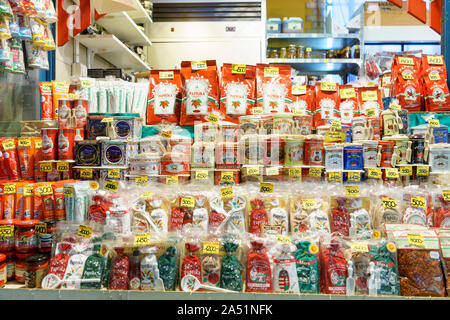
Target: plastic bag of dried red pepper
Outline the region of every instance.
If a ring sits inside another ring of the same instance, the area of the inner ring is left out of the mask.
[[[201,283],[202,280],[202,271],[201,264],[200,260],[198,256],[193,254],[200,250],[200,245],[194,242],[185,242],[185,248],[186,252],[184,258],[182,259],[181,270],[180,280],[187,275],[192,275],[196,277]],[[181,283],[180,284],[180,290],[182,290]]]
[[[320,266],[321,264],[320,276],[321,292],[328,294],[346,294],[347,263],[347,261],[344,255],[343,248],[343,239],[336,236],[323,236],[320,242]]]
[[[265,202],[263,198],[258,197],[250,201],[249,232],[257,236],[261,236],[262,232],[262,228],[264,225],[268,225],[269,221],[268,220],[268,216],[267,212],[265,208]]]
[[[336,197],[332,202],[332,206],[338,205],[332,209],[331,220],[332,220],[331,225],[331,232],[338,234],[345,236],[349,236],[349,231],[351,224],[350,218],[350,214],[346,206],[347,198],[343,197]]]
[[[393,231],[393,236],[396,242],[398,250],[398,265],[400,281],[400,294],[403,296],[445,296],[445,287],[444,276],[441,261],[439,238],[434,230],[416,230],[414,231],[402,230],[400,231]]]
[[[439,237],[442,256],[444,262],[443,264],[445,280],[446,280],[446,287],[447,295],[449,295],[450,291],[450,230],[448,229],[436,229],[437,232]]]
[[[247,259],[246,272],[246,292],[258,292],[269,293],[273,291],[272,278],[272,273],[270,260],[267,251],[266,247],[262,239],[252,240],[250,244],[250,248]]]
[[[129,281],[128,280],[128,276],[130,265],[128,256],[124,254],[124,248],[117,248],[116,246],[115,250],[117,255],[113,257],[111,264],[108,289],[115,290],[127,290]]]

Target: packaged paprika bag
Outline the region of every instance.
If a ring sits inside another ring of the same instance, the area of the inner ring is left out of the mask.
[[[257,95],[256,106],[263,109],[263,114],[268,115],[287,112],[290,110],[290,104],[292,103],[291,90],[291,82],[290,78],[291,74],[291,67],[288,65],[279,65],[257,64],[256,69],[256,75]]]
[[[201,284],[202,282],[202,265],[199,257],[201,248],[198,241],[191,241],[189,242],[185,242],[185,250],[182,254],[181,260],[180,277],[180,290],[182,290],[181,285],[181,281],[184,276],[191,275],[196,277]]]
[[[398,100],[402,108],[410,112],[413,111],[423,111],[423,101],[422,86],[421,82],[419,78],[416,74],[408,74],[404,73],[404,74],[399,75],[397,79],[394,84],[395,86],[395,96]]]
[[[296,268],[296,264],[293,252],[295,252],[296,248],[292,243],[286,243],[278,242],[272,250],[273,262],[273,286],[274,292],[283,293],[299,293],[299,285],[297,273]]]
[[[344,247],[343,238],[335,236],[323,236],[320,241],[320,285],[322,293],[331,294],[346,294],[347,265],[347,260],[344,254]]]
[[[339,105],[340,119],[342,125],[352,126],[352,118],[359,116],[359,109],[358,90],[351,85],[340,85],[339,88],[339,93],[340,101]]]
[[[239,65],[227,63],[224,63],[222,67],[222,74],[220,92],[220,113],[224,116],[224,120],[237,124],[240,116],[252,114],[252,110],[255,105],[256,83],[256,67],[251,65]]]
[[[421,66],[421,74],[424,79],[428,74],[435,72],[439,73],[441,75],[446,78],[447,76],[447,71],[445,63],[442,55],[430,55],[424,54],[422,55]]]
[[[302,239],[295,242],[297,249],[294,253],[299,290],[300,293],[319,293],[319,261],[318,257],[319,253],[319,247],[314,243],[309,240],[304,240]]]
[[[404,55],[395,55],[391,69],[391,83],[395,83],[398,79],[400,75],[405,74],[412,74],[413,76],[418,77],[420,73],[421,62],[420,58],[414,56]]]
[[[16,136],[11,138],[0,138],[1,145],[1,149],[3,154],[5,167],[7,168],[10,181],[11,180],[20,180],[21,178],[20,166],[19,162],[19,158],[17,150],[17,140]]]
[[[450,230],[448,229],[436,229],[436,231],[439,237],[440,247],[442,255],[443,261],[443,265],[446,287],[447,296],[448,294],[449,296],[450,288]]]
[[[432,72],[427,74],[423,76],[423,93],[425,105],[425,111],[431,112],[435,112],[450,111],[450,94],[446,79],[443,74],[436,72]]]
[[[339,87],[337,83],[319,82],[321,83],[316,83],[315,90],[315,103],[314,114],[313,119],[314,127],[316,127],[328,124],[330,120],[335,120],[339,119],[339,103],[340,105]]]
[[[290,107],[290,111],[295,115],[299,114],[300,115],[306,115],[313,116],[314,104],[315,95],[314,92],[314,86],[306,85],[302,85],[300,86],[292,86],[292,103]]]
[[[358,88],[359,111],[359,115],[368,117],[379,118],[380,114],[384,109],[382,103],[381,92],[377,86],[373,87],[364,87]]]
[[[178,124],[181,102],[181,78],[179,70],[150,70],[150,84],[147,111],[147,125],[153,125],[162,123],[169,124]]]
[[[272,278],[272,269],[270,260],[266,246],[262,239],[254,239],[250,241],[250,248],[248,252],[246,268],[246,292],[255,292],[270,293],[273,291]]]
[[[180,119],[180,126],[193,126],[195,121],[206,121],[206,116],[213,111],[218,110],[219,91],[218,74],[215,60],[209,60],[205,61],[182,61],[181,66],[182,94],[182,99]]]
[[[237,237],[230,237],[229,235],[225,235],[221,240],[225,253],[222,258],[222,261],[220,277],[220,287],[226,289],[239,292],[242,292],[243,288],[243,262],[242,264],[243,256],[243,250],[240,239]]]

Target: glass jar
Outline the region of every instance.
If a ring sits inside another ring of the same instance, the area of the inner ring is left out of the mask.
[[[20,253],[26,253],[35,250],[37,247],[37,238],[35,232],[35,226],[38,220],[30,220],[26,221],[16,221],[15,242],[15,250]]]
[[[284,47],[280,49],[279,59],[280,57],[280,59],[284,59],[287,58],[287,49]]]
[[[56,222],[47,222],[47,232],[46,234],[42,234],[38,236],[38,251],[41,253],[50,253],[52,248],[54,238],[56,231]]]
[[[351,57],[351,50],[349,46],[347,46],[343,49],[341,58],[346,59],[350,59]]]
[[[14,227],[14,223],[10,220],[0,220],[0,252],[13,251],[15,247]]]
[[[296,49],[295,45],[289,45],[287,53],[287,58],[290,59],[295,59],[296,57]]]
[[[28,257],[33,255],[37,253],[37,251],[32,251],[34,252],[24,253],[17,253],[15,254],[16,258],[15,269],[15,278],[17,282],[21,283],[25,283],[26,265],[26,260]]]
[[[38,254],[30,256],[26,260],[26,265],[25,286],[28,288],[41,288],[41,284],[42,280],[47,273],[49,261],[47,255],[43,254]]]
[[[355,45],[354,56],[355,59],[359,59],[360,57],[360,45]]]
[[[305,58],[307,59],[311,59],[312,57],[312,48],[308,47],[307,49],[306,47]]]
[[[331,59],[335,57],[335,50],[328,50],[326,54],[326,58],[329,59]]]
[[[7,280],[6,260],[6,255],[4,254],[0,254],[0,288],[3,288]]]
[[[7,252],[3,253],[6,255],[6,262],[7,280],[9,281],[14,279],[15,277],[15,254],[12,250],[11,252]]]
[[[296,48],[296,55],[298,59],[304,59],[305,55],[305,50],[304,46],[300,45],[297,45]]]
[[[278,50],[276,49],[272,49],[270,54],[269,58],[277,58],[279,57]]]

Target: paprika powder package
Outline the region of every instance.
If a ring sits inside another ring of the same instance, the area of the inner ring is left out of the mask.
[[[209,206],[210,204],[210,211],[208,224],[209,232],[218,234],[223,233],[236,233],[241,234],[246,232],[246,220],[248,207],[248,203],[246,197],[237,194],[234,198],[222,199],[221,195],[218,193],[210,197]]]
[[[32,204],[33,206],[32,196],[33,190],[31,185],[25,182],[17,182],[16,185],[15,208],[15,219],[22,220],[32,220],[33,210]]]
[[[2,219],[7,220],[11,220],[15,219],[15,214],[16,210],[15,207],[16,203],[15,199],[16,195],[16,183],[15,183],[11,181],[5,181],[0,183],[0,190],[1,190],[3,206]]]
[[[208,228],[209,212],[209,205],[207,197],[198,193],[180,193],[176,198],[171,200],[171,212],[169,220],[169,231],[171,232],[187,230],[193,229],[200,232],[207,232]]]
[[[269,225],[269,219],[268,214],[265,207],[265,203],[264,199],[260,197],[256,197],[250,201],[249,218],[249,233],[253,234],[257,236],[262,236],[264,226]]]
[[[193,126],[195,121],[206,121],[206,116],[210,113],[218,110],[219,88],[217,68],[215,60],[208,60],[206,61],[200,61],[196,62],[192,61],[183,61],[181,65],[182,97],[180,120],[180,126]]]
[[[360,108],[359,107],[358,90],[351,85],[339,85],[339,93],[340,101],[339,105],[340,119],[342,125],[351,126],[353,118],[359,116],[359,112]]]
[[[8,171],[8,175],[10,180],[20,180],[21,178],[19,159],[17,149],[17,140],[16,136],[11,138],[0,138],[2,152],[3,154],[5,167],[6,167]]]
[[[358,88],[359,111],[359,115],[372,118],[379,118],[381,112],[384,110],[382,102],[381,93],[378,87],[376,86],[374,87],[364,87]]]
[[[278,243],[273,250],[273,284],[274,292],[283,293],[299,293],[299,285],[296,267],[296,261],[292,253],[297,249],[293,244],[283,243]]]
[[[430,74],[436,72],[446,78],[447,76],[447,71],[445,63],[442,55],[430,55],[424,54],[422,55],[421,66],[421,74],[423,78],[424,78]]]
[[[299,289],[299,293],[319,293],[319,259],[318,261],[319,247],[315,244],[308,240],[300,240],[296,242],[297,249],[294,253]]]
[[[243,267],[241,263],[243,252],[242,248],[239,243],[238,239],[230,239],[229,237],[225,237],[222,241],[225,254],[222,258],[222,261],[220,277],[220,287],[229,290],[240,292],[242,292],[243,286]]]
[[[147,125],[153,125],[162,123],[169,124],[179,124],[181,97],[181,78],[179,70],[150,70],[150,84],[147,111]]]
[[[201,260],[201,272],[202,284],[213,286],[220,286],[220,280],[222,261],[222,256],[218,253],[208,253],[206,254],[203,252],[200,258]],[[210,244],[207,242],[203,242],[203,246]]]
[[[336,197],[333,199],[332,197],[331,226],[331,231],[342,236],[349,236],[350,226],[351,228],[350,213],[347,207],[347,201],[350,200],[346,197]]]
[[[202,265],[197,253],[196,252],[200,250],[200,245],[194,242],[185,242],[185,250],[186,252],[182,258],[182,261],[180,271],[180,290],[182,290],[181,285],[181,281],[185,275],[193,275],[198,279],[201,284],[202,282]]]
[[[384,230],[384,223],[402,223],[403,219],[403,214],[401,209],[402,199],[402,190],[395,188],[390,187],[387,191],[385,187],[381,187],[373,191],[371,198],[371,213],[373,228],[377,230]]]
[[[8,170],[6,166],[6,162],[4,156],[3,148],[1,146],[0,149],[0,180],[5,180],[9,179],[9,174]]]
[[[224,63],[222,67],[222,74],[220,90],[220,113],[224,116],[224,120],[234,123],[238,123],[239,116],[247,115],[251,115],[253,107],[255,107],[256,81],[256,67],[251,65],[236,65],[228,63]]]
[[[34,150],[35,154],[34,159],[34,180],[37,182],[41,182],[46,180],[46,173],[40,171],[40,166],[39,162],[44,160],[44,155],[42,147],[42,138],[40,137],[32,137],[32,143],[34,146]]]
[[[18,142],[17,149],[19,160],[21,175],[22,179],[29,180],[34,180],[34,171],[35,153],[34,144],[32,143],[32,139],[27,137],[28,138],[18,138]]]
[[[441,297],[445,295],[445,280],[441,263],[441,257],[439,239],[434,230],[417,230],[415,231],[403,230],[393,231],[393,237],[396,242],[398,253],[398,264],[400,283],[400,294],[403,296],[428,296]]]
[[[59,242],[56,247],[54,256],[50,259],[48,272],[46,277],[44,277],[42,287],[45,288],[52,288],[55,286],[52,282],[52,275],[56,276],[61,281],[64,277],[69,260],[70,257],[68,253],[72,248],[73,243],[67,242]],[[48,279],[46,282],[46,278]],[[55,287],[58,288],[59,286]]]
[[[421,82],[417,75],[412,75],[412,79],[405,79],[403,75],[399,75],[399,76],[395,83],[395,96],[398,100],[401,107],[409,112],[420,111],[424,111],[423,104],[423,95]]]
[[[346,294],[347,263],[343,250],[343,239],[335,236],[328,236],[322,238],[320,242],[320,285],[322,293],[331,294]]]
[[[41,81],[40,83],[39,81],[39,86],[41,98],[41,120],[54,120],[53,115],[53,104],[52,87],[52,83],[50,82],[45,82]]]
[[[250,241],[250,249],[248,252],[246,268],[246,292],[255,292],[270,293],[273,291],[272,278],[272,272],[270,260],[266,247],[262,239],[258,239]]]
[[[256,107],[263,108],[263,115],[271,115],[271,114],[288,112],[290,109],[290,104],[292,103],[291,90],[291,82],[290,78],[291,74],[291,67],[288,65],[279,65],[257,64],[256,69],[256,84],[257,92]]]
[[[314,110],[313,123],[314,127],[317,127],[328,124],[330,120],[335,120],[339,119],[339,105],[340,103],[339,88],[337,83],[320,82],[315,84],[315,106]]]
[[[420,58],[414,56],[402,55],[395,55],[391,69],[391,83],[395,84],[395,83],[399,78],[402,74],[411,74],[415,77],[418,77],[420,74],[421,62]],[[395,87],[394,90],[395,92]]]
[[[160,272],[160,276],[163,280],[165,291],[171,291],[175,290],[177,278],[177,262],[178,254],[179,250],[174,246],[169,246],[163,254],[159,257],[158,262],[158,267]]]
[[[117,254],[112,258],[109,276],[109,280],[108,289],[111,290],[127,290],[129,281],[128,282],[128,277],[130,265],[129,257],[124,253],[124,248],[114,248]]]
[[[314,94],[314,86],[306,85],[301,86],[292,86],[292,103],[290,107],[290,111],[295,115],[299,114],[300,115],[306,115],[313,116],[314,104],[315,95]]]
[[[434,112],[450,111],[450,95],[446,80],[443,75],[436,72],[435,74],[430,73],[423,76],[423,93],[425,105],[425,111]]]
[[[53,108],[52,113],[52,120],[58,120],[58,100],[68,98],[68,96],[70,84],[69,82],[61,81],[53,81],[51,82],[52,86]]]

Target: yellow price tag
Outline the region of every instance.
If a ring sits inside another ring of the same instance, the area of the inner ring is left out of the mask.
[[[44,222],[40,222],[35,225],[35,232],[37,235],[46,234],[47,234],[47,224]]]
[[[367,112],[367,117],[371,117],[375,116],[375,109],[373,108],[369,108],[371,109],[367,109],[366,114]]]
[[[419,208],[426,209],[426,201],[424,197],[412,197],[411,200],[411,206],[414,207]]]
[[[414,78],[414,76],[412,74],[408,73],[402,73],[402,75],[403,79],[408,80],[413,80]]]
[[[7,150],[15,149],[16,147],[15,141],[13,139],[9,139],[2,142],[2,143],[4,151],[9,151]]]
[[[64,196],[67,197],[73,197],[74,195],[74,188],[72,187],[64,187],[63,192]]]
[[[428,126],[431,127],[440,127],[440,123],[439,119],[431,119],[429,120],[428,121]]]
[[[37,149],[41,149],[42,147],[42,139],[40,138],[36,140],[35,141],[35,148]]]
[[[172,71],[160,71],[159,74],[159,78],[162,80],[169,79],[173,79],[174,77],[174,72]]]
[[[428,55],[427,58],[428,64],[433,65],[442,65],[444,64],[442,55]]]
[[[252,116],[253,115],[262,115],[263,113],[263,108],[261,107],[255,107],[251,109]]]
[[[52,163],[48,162],[43,162],[39,164],[40,168],[40,171],[43,172],[51,172],[52,170]]]
[[[438,72],[433,72],[428,75],[428,76],[431,81],[437,81],[441,80],[440,76]]]
[[[53,194],[53,190],[51,186],[52,185],[47,184],[45,185],[39,186],[38,189],[40,195],[49,195]]]
[[[355,98],[356,96],[356,92],[354,88],[347,88],[345,89],[340,89],[340,98],[342,99],[346,99]]]
[[[203,243],[202,254],[214,254],[218,255],[220,251],[220,243],[217,241],[213,241],[215,242],[205,242]]]
[[[68,172],[69,170],[69,162],[57,162],[57,171],[64,172]]]
[[[4,184],[4,186],[3,193],[6,194],[12,194],[16,193],[16,184],[14,183],[6,183],[8,184]]]
[[[337,91],[337,83],[321,82],[321,91]]]
[[[24,186],[24,196],[33,196],[33,186],[31,185],[27,185],[29,186]]]
[[[31,147],[31,139],[29,138],[18,138],[18,147]]]
[[[312,254],[317,254],[319,251],[319,249],[317,245],[316,244],[312,244],[308,247],[308,251]]]
[[[356,252],[360,253],[364,253],[369,252],[368,244],[366,243],[351,243],[351,251],[356,253]]]
[[[279,68],[277,67],[265,67],[264,70],[264,77],[277,77],[279,74]]]
[[[170,131],[161,131],[160,135],[165,138],[170,139],[172,136],[172,132]]]
[[[306,52],[311,52],[312,50],[312,48],[308,47],[306,48]]]
[[[357,185],[347,185],[349,186],[345,186],[345,192],[346,196],[358,196],[360,195],[359,186]]]
[[[398,57],[398,60],[399,64],[406,65],[414,65],[414,59],[410,57]]]
[[[145,246],[150,244],[150,235],[149,233],[146,233],[142,234],[136,234],[134,237],[134,246]]]
[[[198,180],[207,180],[209,176],[209,172],[207,171],[196,171],[195,174],[195,179]]]
[[[81,83],[81,88],[92,88],[93,85],[91,80],[85,79],[80,81]]]
[[[443,190],[442,194],[444,201],[450,201],[450,190]]]
[[[52,87],[51,82],[44,82],[40,83],[42,84],[42,89],[45,91],[51,91],[52,89]]]
[[[194,208],[195,206],[195,198],[193,197],[182,197],[180,201],[180,206],[183,207]]]
[[[306,85],[302,85],[300,86],[292,86],[292,87],[291,91],[293,95],[302,95],[306,94],[307,89]]]
[[[411,166],[406,166],[404,167],[400,167],[400,174],[403,176],[410,176],[412,175],[412,171],[413,171]]]
[[[113,122],[114,121],[114,117],[106,117],[102,119],[101,121],[102,123],[106,123]]]
[[[86,168],[84,169],[80,169],[80,178],[82,178],[91,179],[93,176],[93,170],[90,168]]]
[[[73,99],[78,99],[79,97],[79,95],[77,94],[69,93],[68,95],[68,99],[75,100]]]
[[[389,107],[389,109],[394,110],[401,110],[401,106],[398,104],[390,104]]]
[[[117,181],[109,180],[105,180],[104,189],[116,192],[118,190],[119,182]]]
[[[79,225],[78,231],[78,235],[87,238],[91,238],[93,230],[91,226],[81,225]]]
[[[427,166],[418,166],[417,169],[417,173],[416,171],[417,176],[429,176],[429,167]]]
[[[226,182],[230,182],[234,181],[233,176],[234,178],[233,172],[221,172],[221,181]]]
[[[346,139],[346,133],[341,131],[327,131],[325,134],[325,141],[326,143],[337,142],[344,142]]]
[[[226,199],[234,197],[233,196],[233,189],[230,185],[230,187],[221,188],[221,195],[222,199]]]
[[[359,172],[349,172],[348,175],[348,181],[353,182],[357,182],[361,181],[361,176]]]
[[[207,69],[207,65],[206,61],[192,61],[191,64],[191,69],[194,70],[200,70]]]
[[[146,186],[148,183],[148,177],[146,176],[139,176],[135,178],[135,184],[139,186]]]
[[[363,101],[374,101],[378,99],[378,95],[377,90],[372,90],[368,91],[363,91],[361,95]]]
[[[328,181],[333,182],[342,182],[342,173],[340,172],[328,172]]]
[[[317,208],[317,203],[316,199],[302,199],[302,206],[304,210],[312,210]]]
[[[143,192],[140,196],[140,198],[145,199],[149,199],[155,194],[152,192]]]
[[[397,209],[398,207],[398,203],[396,199],[390,198],[382,198],[382,201],[384,208],[389,209]]]
[[[247,167],[246,170],[248,176],[252,176],[259,175],[260,173],[260,168],[256,166],[254,167]]]
[[[304,109],[297,108],[293,108],[295,109],[292,109],[293,115],[298,116],[304,116],[306,113]]]
[[[261,183],[260,186],[260,192],[263,193],[273,193],[273,190],[274,188],[272,183]]]
[[[207,122],[208,121],[212,123],[218,123],[219,121],[219,115],[214,114],[210,113],[207,118]]]
[[[331,120],[331,128],[338,130],[342,129],[342,126],[341,121],[337,120]]]
[[[377,179],[381,179],[382,175],[381,169],[377,168],[368,168],[368,178]]]
[[[289,176],[292,177],[301,177],[302,175],[302,168],[298,167],[294,168],[289,168]]]
[[[399,177],[399,172],[397,168],[388,168],[390,169],[386,169],[386,177],[392,179],[398,179]]]
[[[279,167],[266,167],[265,170],[267,176],[272,176],[279,175]]]
[[[14,237],[14,225],[0,225],[0,239],[5,238],[9,238]]]
[[[418,234],[408,234],[408,241],[409,245],[411,245],[417,247],[424,247],[425,245],[424,240],[422,235]]]
[[[166,185],[178,185],[178,176],[167,176],[166,179]]]
[[[314,177],[321,177],[322,173],[322,169],[320,168],[309,168],[309,176]]]
[[[246,72],[246,65],[244,64],[232,64],[232,74],[245,74]]]
[[[290,238],[286,236],[284,236],[276,235],[275,238],[277,242],[286,244],[290,244],[292,243]]]
[[[120,169],[108,169],[108,178],[120,178]]]

